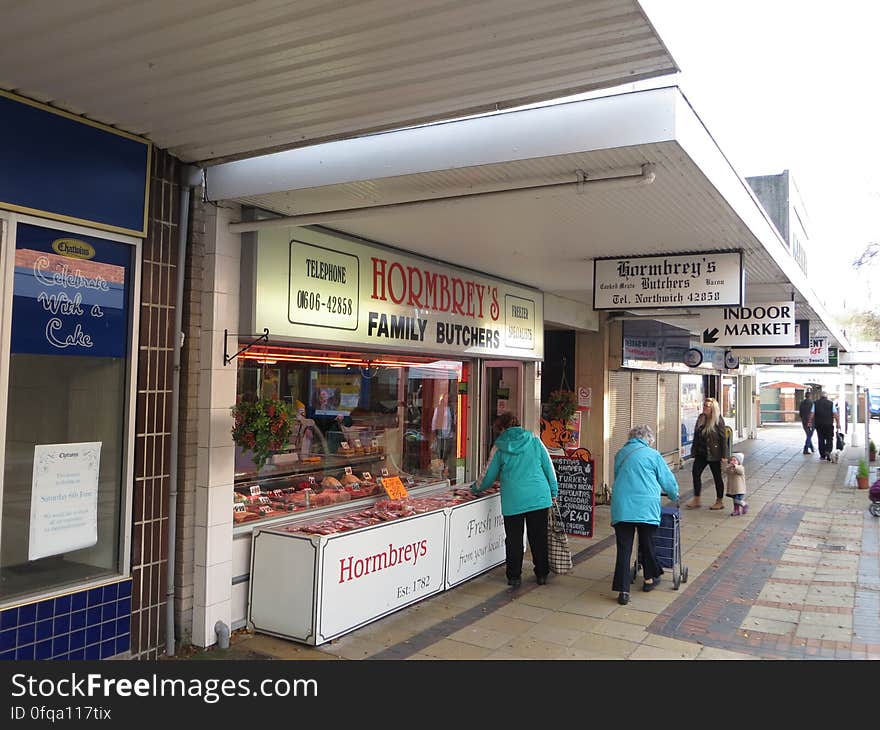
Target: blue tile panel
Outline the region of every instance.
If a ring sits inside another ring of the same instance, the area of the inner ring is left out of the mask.
[[[13,659],[30,660],[36,659],[89,660],[102,659],[130,651],[131,580],[117,583],[0,611],[0,661]]]

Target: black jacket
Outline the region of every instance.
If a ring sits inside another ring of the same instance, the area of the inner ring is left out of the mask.
[[[799,414],[802,422],[806,424],[811,416],[813,411],[814,403],[811,399],[806,399],[802,401],[799,407]]]
[[[698,417],[695,427],[690,457],[701,457],[708,461],[718,461],[729,456],[728,452],[724,421],[721,416],[714,429],[709,430],[704,427],[705,418],[703,414]]]
[[[815,403],[815,407],[814,420],[816,425],[831,426],[834,422],[834,404],[826,397],[820,397]]]

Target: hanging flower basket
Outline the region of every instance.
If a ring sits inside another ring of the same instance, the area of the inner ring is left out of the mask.
[[[561,420],[564,424],[568,422],[577,410],[577,395],[574,391],[560,389],[551,392],[548,396],[547,402],[544,405],[547,417],[552,420]]]
[[[252,401],[240,401],[231,409],[234,420],[232,435],[234,442],[245,451],[252,451],[253,460],[258,470],[262,468],[273,452],[284,448],[289,440],[292,424],[292,416],[288,407],[283,401],[275,399],[260,399]]]

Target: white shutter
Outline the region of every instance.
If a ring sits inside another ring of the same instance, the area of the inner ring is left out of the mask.
[[[662,454],[677,453],[680,443],[679,409],[680,393],[679,376],[672,374],[661,374],[658,378],[658,392],[660,408],[658,418],[657,448]]]
[[[656,435],[658,431],[658,372],[639,372],[633,374],[632,399],[632,426],[639,425],[648,425]]]
[[[628,434],[631,427],[631,404],[632,394],[631,381],[632,377],[630,371],[610,371],[609,376],[609,421],[610,427],[609,450],[609,457],[613,465],[614,454],[626,443]],[[614,478],[609,469],[609,477]]]

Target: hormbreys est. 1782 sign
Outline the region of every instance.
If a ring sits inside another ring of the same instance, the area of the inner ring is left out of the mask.
[[[243,323],[257,333],[268,327],[271,338],[326,344],[364,345],[377,349],[408,349],[429,352],[506,356],[526,360],[543,358],[543,293],[474,272],[445,265],[351,238],[297,228],[260,231],[253,260],[243,251],[243,269],[253,265],[254,276],[243,275]],[[255,292],[248,295],[244,291],[249,280],[255,284]]]
[[[738,305],[743,303],[744,284],[741,251],[731,252],[709,252],[677,255],[601,258],[594,261],[594,287],[593,306],[595,310],[677,307],[712,307]]]

